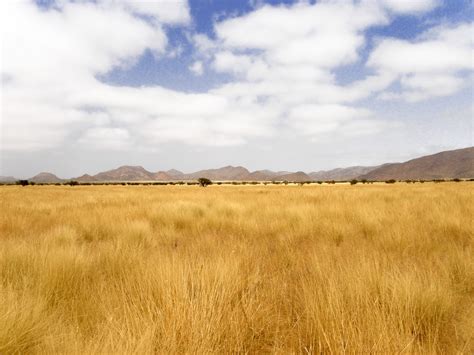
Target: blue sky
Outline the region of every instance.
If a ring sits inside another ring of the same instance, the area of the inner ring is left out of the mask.
[[[30,176],[45,170],[67,177],[109,169],[125,164],[141,165],[150,170],[180,169],[186,171],[229,165],[243,165],[251,169],[297,170],[312,171],[352,165],[369,165],[404,160],[425,154],[472,145],[473,102],[472,5],[470,1],[415,0],[307,1],[180,0],[174,1],[97,0],[93,1],[47,0],[2,2],[0,21],[2,28],[1,156],[0,175]]]

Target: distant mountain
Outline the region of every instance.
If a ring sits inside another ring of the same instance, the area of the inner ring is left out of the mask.
[[[96,178],[88,174],[85,174],[81,176],[73,179],[73,180],[81,182],[94,182],[99,181]]]
[[[58,178],[57,176],[51,173],[46,172],[42,172],[27,180],[37,183],[59,183],[63,182],[63,179]]]
[[[436,154],[425,156],[402,163],[387,164],[360,176],[359,179],[376,180],[382,180],[395,179],[399,180],[414,179],[440,179],[463,178],[474,178],[474,147],[441,152]]]
[[[272,171],[268,170],[260,170],[249,173],[246,179],[246,180],[251,181],[270,181],[274,179],[274,178],[278,176],[278,174]]]
[[[353,166],[346,168],[339,168],[326,171],[320,171],[308,173],[312,180],[323,181],[333,180],[338,181],[347,181],[368,173],[373,170],[380,166]]]
[[[243,166],[226,166],[221,168],[202,170],[191,173],[186,173],[173,169],[165,171],[151,172],[140,166],[122,166],[116,169],[99,173],[93,176],[86,174],[73,179],[81,182],[118,181],[152,181],[195,180],[202,177],[217,181],[293,181],[297,182],[306,181],[326,181],[330,180],[341,181],[354,179],[381,180],[395,179],[399,180],[412,179],[431,179],[474,178],[474,147],[447,151],[415,159],[402,163],[392,163],[376,166],[359,166],[307,173],[301,171],[295,172],[283,171],[259,170],[251,172]],[[42,172],[29,180],[36,182],[60,182],[64,181],[53,174]],[[13,182],[17,180],[13,177],[0,177],[0,182]]]
[[[148,171],[140,166],[121,166],[121,167],[94,175],[93,178],[99,181],[148,181],[155,180],[154,174]]]
[[[163,181],[167,181],[174,180],[174,177],[167,173],[168,172],[162,171],[160,171],[156,173],[151,174],[153,175],[153,180]]]
[[[227,166],[222,168],[216,169],[202,170],[194,173],[188,174],[184,174],[183,177],[185,179],[197,179],[202,177],[207,178],[213,180],[245,180],[250,173],[246,168],[239,166],[236,167],[232,166]]]
[[[167,170],[166,173],[173,178],[178,178],[178,179],[182,177],[184,175],[183,172],[180,171],[175,169],[170,169],[172,170]]]
[[[12,183],[17,181],[18,179],[14,178],[16,177],[10,176],[0,176],[0,183]]]
[[[297,182],[308,181],[312,181],[311,177],[307,174],[301,171],[299,171],[295,173],[291,173],[277,176],[275,179],[277,181],[292,181]]]

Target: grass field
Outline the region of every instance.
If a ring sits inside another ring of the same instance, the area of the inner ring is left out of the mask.
[[[170,353],[239,352],[360,353],[472,353],[474,349],[474,203],[474,183],[459,183],[275,186],[212,186],[205,188],[194,186],[0,186],[0,353]]]

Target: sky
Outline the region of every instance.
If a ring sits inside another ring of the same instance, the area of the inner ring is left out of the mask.
[[[259,169],[315,171],[355,165],[372,165],[405,160],[440,151],[472,146],[474,114],[473,4],[468,0],[362,0],[358,1],[224,0],[36,0],[11,0],[0,2],[1,77],[0,108],[0,175],[27,178],[45,170],[64,178],[96,173],[123,165],[140,165],[151,171],[177,169],[187,172],[230,165]]]

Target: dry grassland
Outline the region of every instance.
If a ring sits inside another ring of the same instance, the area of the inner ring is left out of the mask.
[[[205,188],[193,186],[0,186],[0,353],[203,353],[207,352],[382,353],[472,353],[474,349],[474,266],[473,205],[474,183],[467,183],[279,186],[212,186]]]

